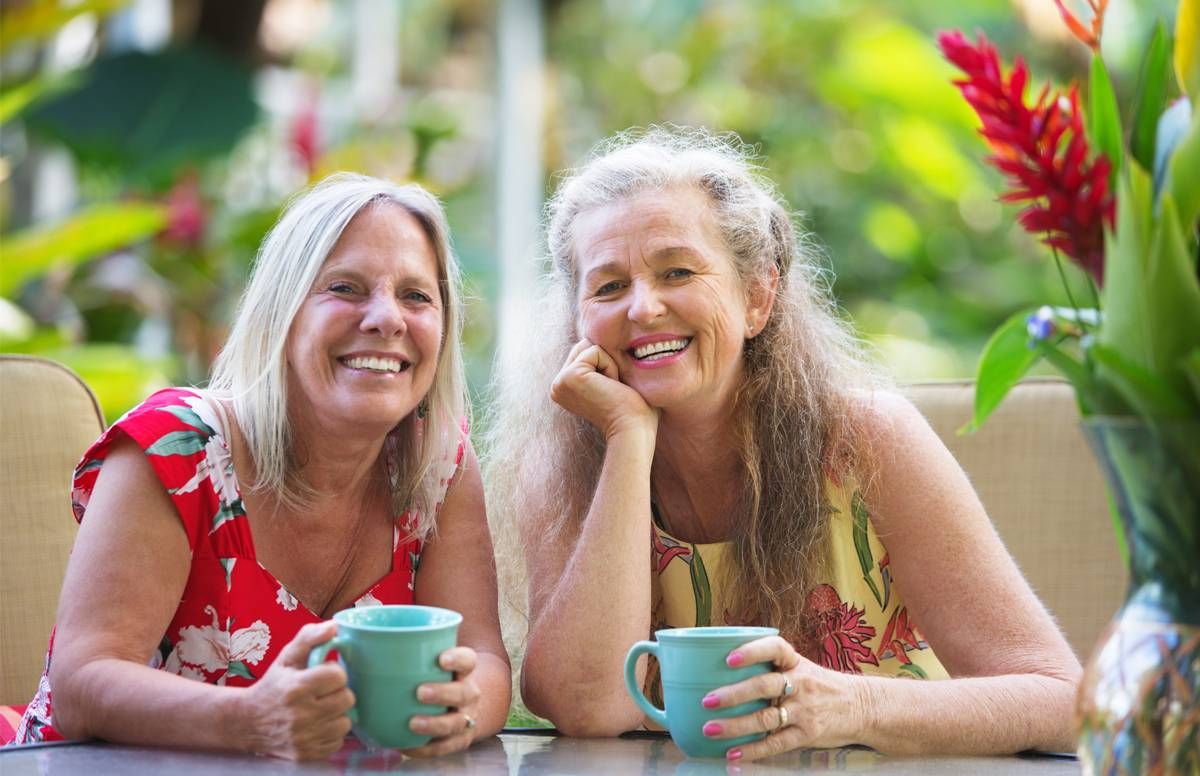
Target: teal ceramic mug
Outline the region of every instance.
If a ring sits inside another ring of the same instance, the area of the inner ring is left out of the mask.
[[[652,721],[668,730],[673,740],[687,756],[701,758],[723,758],[727,750],[763,738],[764,733],[729,739],[713,739],[703,735],[702,728],[710,720],[740,716],[765,707],[768,702],[759,700],[727,708],[707,709],[702,704],[702,698],[713,690],[772,670],[770,663],[760,663],[734,668],[727,665],[725,657],[736,648],[755,639],[779,634],[774,627],[701,627],[658,630],[655,635],[657,641],[638,641],[628,652],[625,663],[625,684],[634,701]],[[653,654],[659,662],[665,710],[653,706],[637,684],[636,669],[637,659],[644,653]]]
[[[445,713],[447,708],[418,702],[416,688],[425,683],[451,682],[453,674],[440,668],[438,658],[442,652],[455,646],[462,615],[455,611],[434,607],[407,605],[386,605],[347,609],[333,614],[339,632],[332,640],[313,649],[307,663],[311,667],[324,661],[329,651],[336,650],[348,674],[349,685],[355,696],[355,705],[350,714],[355,734],[368,746],[406,749],[425,745],[431,737],[414,733],[409,726],[412,715],[436,715]]]

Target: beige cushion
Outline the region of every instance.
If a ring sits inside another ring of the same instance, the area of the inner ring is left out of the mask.
[[[1101,631],[1123,601],[1128,577],[1120,557],[1100,471],[1079,427],[1079,415],[1070,384],[1059,380],[1037,379],[1022,382],[974,435],[958,436],[955,431],[972,417],[974,386],[971,382],[924,383],[907,387],[906,391],[969,475],[1001,537],[1035,591],[1060,624],[1077,656],[1088,657]]]
[[[70,502],[71,474],[82,454],[104,429],[103,416],[93,394],[76,374],[59,364],[41,358],[0,354],[0,704],[25,704],[31,699],[42,671],[47,641],[53,625],[60,588],[76,529]]]

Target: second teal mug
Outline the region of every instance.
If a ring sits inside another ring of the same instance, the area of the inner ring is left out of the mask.
[[[309,655],[309,667],[324,661],[329,651],[336,650],[347,672],[350,688],[355,694],[355,705],[350,714],[355,733],[367,746],[404,749],[423,746],[431,737],[414,733],[408,725],[413,715],[436,715],[446,713],[447,707],[424,704],[417,700],[416,690],[421,684],[450,682],[453,674],[440,668],[438,658],[442,652],[455,646],[462,615],[449,609],[410,605],[386,605],[346,609],[332,615],[339,631],[332,640],[315,648]]]
[[[771,670],[770,663],[758,663],[735,668],[725,662],[730,651],[750,641],[779,633],[774,627],[730,627],[685,628],[658,630],[655,635],[657,641],[638,641],[628,652],[625,663],[625,684],[634,701],[652,721],[669,731],[673,740],[687,756],[701,758],[723,758],[727,750],[763,738],[765,732],[731,739],[714,739],[703,735],[702,728],[708,721],[744,715],[767,706],[765,699],[725,708],[707,709],[702,704],[703,697],[719,687],[736,683]],[[636,666],[639,656],[645,653],[653,654],[659,661],[665,710],[653,706],[637,685]]]

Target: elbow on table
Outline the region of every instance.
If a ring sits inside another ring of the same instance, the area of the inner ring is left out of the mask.
[[[641,724],[642,714],[630,703],[616,703],[586,702],[578,699],[589,697],[587,691],[564,691],[565,688],[551,688],[548,693],[522,680],[522,696],[528,709],[535,714],[549,720],[562,735],[573,737],[595,738],[616,736],[637,728]]]
[[[88,717],[86,695],[75,690],[69,681],[59,681],[53,685],[53,728],[66,739],[82,739],[91,738],[95,735],[87,723]]]

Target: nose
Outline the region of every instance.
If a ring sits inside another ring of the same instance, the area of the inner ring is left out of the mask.
[[[374,293],[364,304],[363,316],[359,327],[362,332],[388,338],[399,336],[405,332],[407,327],[402,308],[399,302],[394,295],[389,293]]]
[[[634,283],[631,289],[631,299],[628,314],[629,319],[635,323],[642,324],[647,324],[664,315],[666,311],[659,290],[649,283]]]

